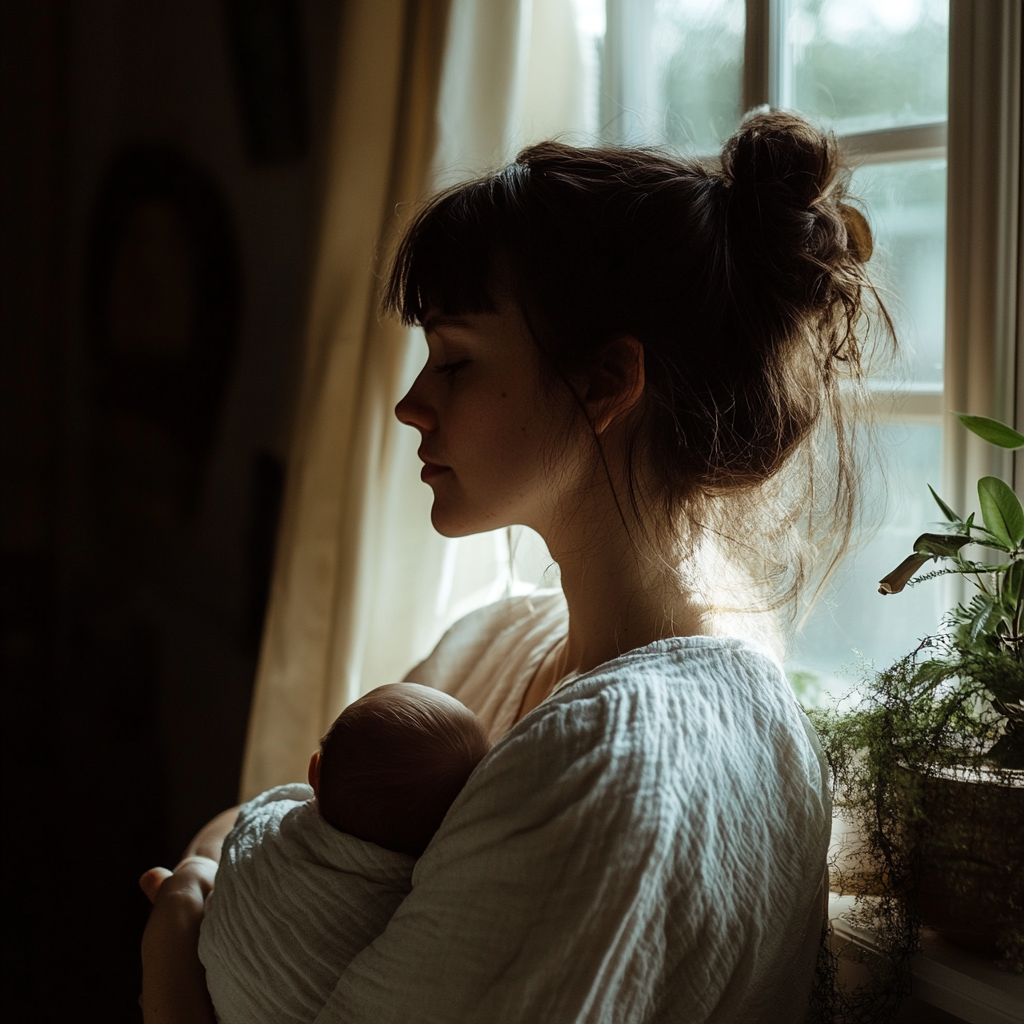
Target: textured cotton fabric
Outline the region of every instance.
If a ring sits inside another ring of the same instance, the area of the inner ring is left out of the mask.
[[[758,1024],[804,1020],[823,920],[823,874],[830,829],[827,775],[816,742],[778,664],[767,652],[742,640],[691,636],[660,641],[611,661],[571,681],[505,733],[468,782],[413,872],[412,889],[381,935],[350,963],[317,1021],[321,1024],[503,1024],[700,1022]],[[564,629],[564,607],[558,598],[540,596],[502,603],[462,621],[410,678],[447,689],[477,712],[494,735],[506,730],[536,664]]]
[[[408,673],[407,680],[441,689],[462,702],[476,714],[493,744],[515,725],[525,692],[544,658],[566,636],[568,621],[566,602],[561,591],[541,590],[527,596],[500,601],[469,614],[451,627],[426,660]]]
[[[274,788],[244,805],[225,843],[213,891],[207,901],[198,947],[217,1017],[224,1024],[280,1024],[312,1021],[322,1008],[348,962],[377,937],[408,892],[414,859],[340,832],[325,821],[314,807],[310,786],[292,785]]]

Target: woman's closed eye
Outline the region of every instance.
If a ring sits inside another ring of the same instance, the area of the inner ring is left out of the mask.
[[[446,375],[450,377],[455,375],[469,363],[469,359],[463,359],[444,363],[434,367],[434,372]]]

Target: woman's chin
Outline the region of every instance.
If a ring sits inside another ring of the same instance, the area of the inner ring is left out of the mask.
[[[435,498],[431,511],[431,523],[436,532],[445,537],[453,539],[486,532],[496,527],[484,517],[474,516],[465,511],[453,508],[448,504]]]
[[[437,513],[432,509],[431,522],[436,532],[442,536],[450,539],[454,539],[471,535],[482,531],[468,526],[457,519]]]

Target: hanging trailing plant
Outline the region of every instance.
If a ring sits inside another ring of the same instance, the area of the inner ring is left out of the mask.
[[[876,935],[879,954],[869,958],[871,982],[852,992],[835,992],[831,1013],[836,1021],[891,1021],[910,986],[912,956],[919,946],[919,928],[924,921],[950,939],[988,953],[1010,971],[1024,971],[1024,509],[1009,485],[994,476],[977,483],[982,522],[961,517],[930,488],[945,521],[945,531],[920,535],[908,557],[878,584],[883,595],[954,573],[968,579],[976,592],[949,612],[939,635],[924,639],[909,655],[866,679],[851,708],[848,699],[808,712],[819,734],[832,772],[835,806],[860,836],[858,853],[832,872],[832,888],[857,895],[855,918]],[[1024,447],[1024,436],[992,418],[958,415],[965,428],[1006,450]],[[968,550],[989,549],[983,557],[967,557]],[[929,561],[941,567],[918,576]]]

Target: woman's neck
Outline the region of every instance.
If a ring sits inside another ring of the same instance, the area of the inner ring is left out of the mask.
[[[563,675],[572,671],[585,672],[621,654],[671,636],[701,635],[710,632],[710,617],[703,602],[695,592],[681,585],[678,572],[661,562],[655,554],[639,550],[616,512],[615,516],[589,528],[579,525],[571,531],[556,531],[549,539],[549,548],[560,569],[562,588],[569,608],[569,630],[557,669]]]
[[[540,704],[567,674],[586,672],[629,651],[668,637],[710,633],[710,617],[694,593],[679,586],[677,573],[643,570],[644,555],[637,552],[620,520],[619,530],[575,531],[572,537],[561,531],[547,538],[550,552],[560,567],[562,588],[569,608],[569,627],[564,641],[544,656],[523,697],[519,713],[520,718]]]

